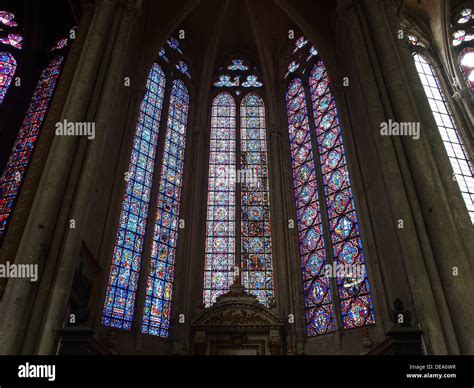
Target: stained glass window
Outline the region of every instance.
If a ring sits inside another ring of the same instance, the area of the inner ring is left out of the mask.
[[[343,329],[349,329],[374,323],[375,321],[361,238],[345,153],[335,100],[329,89],[329,79],[323,62],[319,61],[312,69],[309,80],[311,97],[314,116],[316,137],[319,150],[319,160],[321,168],[329,225],[329,231],[334,258],[337,264],[356,271],[354,276],[337,276],[337,282]]]
[[[170,104],[166,134],[157,206],[157,211],[154,229],[150,272],[147,280],[146,295],[142,327],[142,332],[166,338],[169,331],[173,280],[179,225],[180,202],[183,177],[187,125],[189,106],[189,93],[184,83],[180,80],[175,80],[173,84],[170,100]]]
[[[6,52],[0,52],[0,104],[2,104],[10,85],[15,73],[17,64],[15,59],[10,53]]]
[[[302,80],[295,78],[288,87],[286,96],[293,179],[297,213],[297,228],[302,268],[305,308],[306,324],[308,335],[312,336],[334,332],[335,328],[334,308],[332,302],[332,293],[329,280],[325,275],[325,265],[331,263],[326,254],[318,193],[318,184],[316,180],[314,157],[309,125],[306,98]]]
[[[423,86],[429,102],[441,136],[454,172],[456,180],[459,186],[472,221],[474,224],[474,174],[473,167],[463,144],[458,130],[454,121],[445,97],[434,69],[431,63],[422,55],[415,53],[414,57],[417,69]]]
[[[263,83],[259,81],[258,80],[257,76],[253,75],[248,75],[246,81],[242,83],[242,86],[248,88],[252,87],[259,88],[263,86]]]
[[[308,56],[306,60],[307,62],[311,60],[311,58],[315,57],[318,53],[318,52],[314,46],[313,45],[310,49],[309,55]]]
[[[269,198],[267,147],[266,137],[265,110],[263,101],[258,95],[251,93],[242,100],[241,107],[241,170],[244,175],[241,180],[242,246],[241,261],[243,282],[245,289],[255,296],[260,303],[268,306],[273,299],[273,291],[271,233]]]
[[[68,39],[66,38],[59,40],[53,47],[50,51],[61,50],[64,48],[68,45]]]
[[[210,144],[210,154],[208,186],[207,231],[206,236],[205,257],[204,302],[207,308],[213,304],[218,296],[227,292],[234,280],[235,252],[235,182],[236,160],[236,106],[234,98],[229,93],[223,92],[216,97],[212,104],[212,110]]]
[[[474,17],[472,9],[466,8],[461,11],[458,18],[457,23],[462,24],[466,23],[474,19]]]
[[[214,83],[214,86],[219,87],[233,87],[235,82],[231,81],[231,77],[227,75],[222,75],[218,78],[220,79]]]
[[[235,59],[231,62],[233,63],[226,68],[233,71],[241,70],[239,71],[245,71],[249,69],[247,65],[245,65],[243,60],[237,59]]]
[[[159,56],[167,62],[169,63],[170,62],[168,57],[167,57],[165,48],[161,48],[159,52]]]
[[[8,34],[7,37],[1,38],[0,39],[0,43],[11,46],[18,49],[22,49],[23,41],[23,37],[19,34]]]
[[[308,42],[308,40],[303,36],[302,36],[296,41],[295,46],[293,53],[294,53],[305,46]]]
[[[250,93],[242,100],[240,108],[240,136],[236,135],[237,112],[235,100],[229,93],[223,92],[214,99],[212,107],[207,222],[204,286],[204,303],[207,308],[216,302],[217,297],[227,292],[234,281],[235,267],[240,262],[243,285],[247,291],[256,297],[259,302],[267,306],[273,301],[272,259],[267,150],[265,120],[265,109],[263,101],[257,94]],[[237,210],[241,216],[241,250],[236,258],[235,222]],[[240,149],[240,170],[236,172],[236,161],[237,149]],[[237,192],[241,197],[237,204],[235,198]]]
[[[181,73],[186,75],[189,78],[191,78],[191,76],[188,70],[188,65],[183,61],[179,61],[176,67]]]
[[[289,74],[295,72],[300,66],[299,62],[293,61],[288,65],[288,70],[284,77],[285,78],[287,78]]]
[[[170,47],[175,50],[181,54],[183,54],[182,50],[180,49],[180,45],[177,39],[172,37],[167,42],[169,47]]]
[[[474,92],[474,48],[467,47],[462,50],[458,57],[459,66],[465,78],[467,85],[472,92]]]
[[[149,75],[144,98],[141,104],[129,167],[125,192],[123,199],[118,230],[117,234],[102,320],[104,325],[126,330],[130,330],[133,319],[135,301],[139,274],[142,257],[146,224],[148,216],[154,171],[157,143],[160,125],[165,86],[165,75],[160,65],[154,64]]]
[[[464,30],[459,30],[453,33],[453,44],[454,46],[458,46],[462,44],[463,42],[467,42],[473,40],[474,40],[474,34],[468,33]]]
[[[18,196],[28,168],[50,102],[53,95],[64,59],[63,57],[58,57],[51,61],[47,67],[42,73],[33,95],[32,100],[29,107],[12,150],[4,172],[0,179],[0,239],[3,238],[14,207],[14,204]]]
[[[0,11],[0,23],[1,23],[9,27],[16,27],[19,25],[13,20],[15,19],[15,15],[13,13],[6,11]]]

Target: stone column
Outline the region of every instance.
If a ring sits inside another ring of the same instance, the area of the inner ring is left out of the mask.
[[[414,72],[414,64],[406,51],[402,51],[396,38],[396,30],[392,27],[396,22],[395,8],[389,0],[372,1],[363,0],[370,32],[380,63],[381,71],[385,81],[385,88],[390,100],[395,119],[399,122],[420,122],[422,128],[421,141],[414,140],[406,136],[401,137],[402,157],[406,158],[418,200],[426,231],[446,297],[449,310],[440,319],[448,321],[450,312],[462,354],[474,354],[474,312],[471,305],[474,299],[473,280],[468,261],[468,257],[458,232],[452,209],[447,197],[447,191],[439,172],[429,146],[427,133],[438,130],[428,118],[428,111],[422,114],[418,112],[427,106],[426,97],[422,98],[421,93],[414,93],[411,84],[419,85],[413,77],[407,77],[407,73]],[[435,273],[428,272],[434,287],[440,287],[439,280]],[[453,276],[454,268],[458,268],[458,276]],[[426,255],[425,260],[432,260],[431,256]],[[446,156],[444,162],[449,163]],[[427,263],[429,267],[435,263]],[[437,304],[443,303],[438,299]]]
[[[96,130],[95,139],[88,144],[70,213],[70,219],[75,220],[75,229],[67,228],[63,238],[61,252],[58,258],[56,277],[51,289],[48,304],[44,316],[37,348],[38,354],[50,354],[53,348],[57,330],[64,318],[75,270],[77,258],[82,240],[82,234],[87,223],[89,204],[92,199],[93,189],[97,182],[97,168],[104,152],[104,144],[107,137],[112,135],[112,129],[108,124],[111,115],[114,111],[114,101],[121,87],[124,87],[124,80],[123,67],[132,26],[140,7],[135,0],[120,1],[121,6],[117,13],[119,23],[116,32],[110,36],[113,46],[108,63],[103,63],[108,67],[104,72],[105,79],[96,111],[92,105],[87,116],[95,118]]]
[[[446,317],[440,317],[437,303],[432,292],[432,287],[425,260],[429,252],[426,241],[426,234],[423,230],[424,221],[418,207],[418,200],[413,189],[413,181],[401,147],[401,139],[380,136],[380,123],[385,122],[394,116],[391,97],[386,90],[387,86],[385,76],[379,65],[379,58],[388,57],[388,63],[394,54],[380,52],[372,41],[364,11],[358,0],[345,0],[338,3],[338,16],[345,29],[350,49],[347,60],[358,78],[356,85],[351,81],[352,88],[358,84],[361,91],[349,90],[349,96],[360,95],[364,97],[367,114],[367,121],[370,125],[371,142],[375,148],[380,167],[381,177],[386,188],[383,192],[390,210],[389,217],[386,221],[392,224],[382,226],[386,233],[390,230],[390,236],[397,241],[402,259],[399,263],[403,269],[393,267],[390,261],[390,253],[383,250],[384,236],[374,229],[375,238],[381,244],[380,249],[384,256],[380,256],[381,270],[384,275],[386,291],[389,298],[398,297],[392,293],[406,292],[406,285],[400,283],[407,279],[410,293],[413,298],[416,309],[417,318],[423,323],[423,327],[431,352],[435,354],[444,354],[448,352],[446,336],[450,329],[442,325],[446,322]],[[389,31],[385,31],[377,38],[388,40],[391,36]],[[398,220],[403,220],[404,224],[403,230],[396,227]],[[456,348],[453,344],[452,351]]]
[[[45,264],[49,242],[52,237],[57,216],[62,204],[62,200],[79,140],[73,137],[56,137],[53,142],[45,168],[17,254],[15,264],[38,264],[40,268],[40,274]],[[81,57],[61,116],[61,120],[80,121],[84,119],[91,97],[109,29],[112,21],[117,0],[98,0]],[[16,354],[20,352],[27,325],[30,319],[30,312],[36,289],[35,285],[26,279],[8,283],[0,311],[0,354]]]

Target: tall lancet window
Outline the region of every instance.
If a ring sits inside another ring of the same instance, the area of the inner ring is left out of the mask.
[[[138,280],[142,258],[146,226],[149,210],[155,164],[156,151],[160,127],[166,79],[163,70],[158,64],[154,64],[149,75],[144,99],[141,104],[139,116],[135,134],[128,172],[128,180],[125,191],[115,245],[102,322],[105,325],[127,330],[131,329],[133,319]]]
[[[31,101],[16,139],[5,169],[0,179],[0,240],[4,238],[9,223],[24,180],[46,116],[60,73],[64,60],[64,56],[56,56],[42,72]]]
[[[210,306],[218,296],[226,292],[233,283],[235,264],[235,212],[236,202],[235,185],[233,176],[236,170],[236,107],[234,98],[228,93],[222,92],[212,102],[212,114],[211,125],[208,193],[207,228],[204,289],[204,300],[206,306]]]
[[[296,206],[297,228],[301,260],[307,334],[313,336],[331,333],[339,329],[351,329],[375,323],[375,319],[363,250],[342,136],[335,100],[330,91],[330,84],[326,69],[316,49],[302,36],[289,51],[289,65],[284,78],[288,79],[286,98],[290,146]]]
[[[244,287],[260,301],[267,305],[273,298],[272,264],[271,255],[272,251],[271,242],[270,207],[268,176],[268,166],[264,102],[256,93],[250,93],[242,100],[240,109],[241,121],[241,171],[248,171],[250,176],[241,180],[241,205],[242,223],[241,238],[242,243],[241,250],[241,265]]]
[[[169,336],[175,266],[178,246],[180,215],[189,109],[190,105],[190,93],[185,81],[192,78],[183,56],[183,52],[177,39],[171,37],[157,55],[157,62],[153,65],[148,77],[145,94],[141,104],[135,132],[124,194],[106,293],[102,318],[102,325],[130,331],[136,321],[142,333],[165,338]],[[144,277],[145,282],[139,282],[139,277]]]
[[[260,303],[267,306],[273,301],[272,249],[271,236],[267,146],[266,137],[265,108],[263,99],[255,92],[264,85],[243,60],[237,59],[229,64],[213,85],[217,88],[226,90],[216,96],[212,102],[207,217],[207,229],[205,249],[204,303],[207,308],[215,303],[218,297],[227,292],[234,281],[240,279],[246,291],[255,296]],[[243,89],[247,93],[241,96]]]
[[[473,167],[462,141],[461,136],[451,112],[433,66],[427,58],[419,53],[415,53],[414,58],[417,70],[430,105],[433,115],[435,119],[457,181],[472,222],[474,223],[474,172]]]
[[[166,337],[170,326],[170,318],[172,291],[179,225],[180,204],[184,167],[184,160],[186,140],[186,134],[189,106],[189,95],[186,85],[180,80],[176,80],[173,84],[171,95],[169,113],[164,146],[164,152],[157,206],[152,247],[150,272],[148,276],[143,321],[143,332]]]

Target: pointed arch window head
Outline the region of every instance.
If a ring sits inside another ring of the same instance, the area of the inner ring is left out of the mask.
[[[416,52],[413,56],[415,61],[416,67],[435,119],[457,181],[472,222],[474,223],[474,170],[465,148],[451,112],[433,66],[426,57]]]
[[[159,194],[154,229],[150,271],[148,275],[144,310],[141,332],[167,338],[169,333],[172,293],[178,236],[181,195],[184,169],[184,159],[186,143],[186,135],[189,106],[189,93],[184,83],[180,80],[175,80],[172,87],[165,142]]]
[[[140,107],[139,115],[128,172],[128,179],[122,204],[118,231],[116,239],[102,319],[103,325],[127,330],[131,329],[138,283],[138,279],[142,258],[146,224],[149,211],[157,144],[159,134],[166,78],[160,65],[154,64],[149,74],[145,95]]]
[[[21,187],[26,175],[40,132],[59,77],[62,65],[64,61],[64,57],[60,56],[50,62],[41,75],[35,90],[29,107],[19,132],[8,161],[4,172],[0,179],[0,239],[3,239],[9,222],[12,215],[15,203],[20,193]]]
[[[10,86],[16,70],[17,64],[16,60],[10,53],[6,52],[0,52],[0,104],[2,104],[8,90]]]
[[[219,296],[227,292],[234,281],[234,275],[238,267],[244,288],[261,303],[267,306],[273,301],[272,255],[267,151],[265,117],[265,109],[263,101],[257,94],[249,93],[242,100],[238,109],[233,97],[228,92],[223,92],[216,96],[212,104],[209,172],[204,285],[203,299],[206,307],[213,305]],[[236,239],[236,228],[240,228],[239,240]]]

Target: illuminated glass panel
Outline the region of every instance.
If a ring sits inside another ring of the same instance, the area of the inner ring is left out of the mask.
[[[15,59],[10,53],[6,52],[0,52],[0,104],[2,104],[6,94],[8,90],[12,80],[15,73],[17,64]]]
[[[414,54],[415,63],[423,86],[445,147],[457,181],[472,221],[474,224],[474,181],[473,168],[460,136],[459,132],[454,121],[446,100],[433,67],[421,54]]]
[[[474,48],[466,48],[461,51],[458,57],[459,66],[463,74],[466,81],[467,85],[472,92],[474,92]]]
[[[36,87],[29,107],[19,132],[8,161],[4,172],[0,179],[0,239],[3,238],[14,207],[14,204],[18,196],[36,145],[43,122],[56,86],[64,58],[58,57],[50,62],[48,66],[41,74],[40,79]]]
[[[128,178],[124,195],[110,273],[102,320],[103,325],[126,330],[130,330],[133,319],[135,301],[143,247],[144,238],[149,209],[149,205],[153,179],[157,144],[159,133],[165,85],[165,76],[160,66],[154,63],[148,78],[145,95],[141,104],[128,173]]]
[[[315,121],[315,128],[323,180],[326,203],[328,211],[329,229],[334,257],[336,263],[353,272],[353,276],[347,276],[347,273],[337,276],[337,286],[340,303],[343,328],[348,329],[373,324],[375,320],[364,256],[352,190],[335,100],[329,89],[329,79],[324,65],[320,60],[312,69],[309,80],[312,103]]]
[[[273,299],[272,254],[269,196],[267,146],[266,138],[265,111],[263,100],[257,95],[252,93],[246,96],[241,102],[241,177],[242,249],[241,261],[243,284],[246,289],[257,298],[259,302],[267,306]]]
[[[332,301],[332,295],[329,278],[325,276],[325,265],[329,263],[326,254],[315,170],[313,150],[311,140],[307,109],[307,103],[302,81],[296,77],[288,87],[286,97],[292,167],[297,214],[297,224],[300,254],[302,262],[302,270],[307,332],[309,336],[314,336],[334,332],[335,328],[334,311]]]
[[[19,25],[13,20],[15,19],[15,15],[13,13],[6,11],[0,11],[0,23],[1,23],[9,27],[16,27]]]
[[[216,97],[212,104],[208,196],[206,245],[205,250],[205,267],[203,299],[206,307],[210,306],[215,302],[217,297],[228,291],[233,282],[235,261],[235,184],[236,162],[236,107],[234,99],[230,94],[223,92]]]
[[[249,69],[247,65],[245,65],[243,60],[235,59],[231,62],[233,63],[226,68],[233,71],[241,70],[239,71],[245,71]]]
[[[157,211],[154,229],[150,272],[148,276],[142,328],[142,332],[166,338],[169,332],[173,281],[179,226],[179,216],[182,184],[183,180],[184,162],[189,104],[189,93],[184,83],[180,80],[175,80],[173,84],[170,100],[170,104],[164,149],[163,160],[157,205]]]

